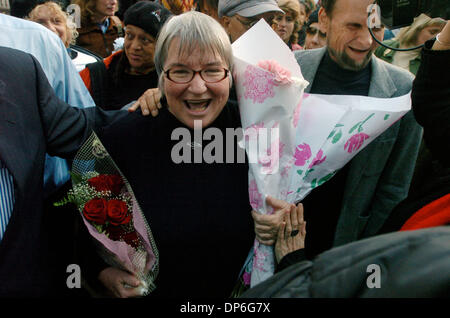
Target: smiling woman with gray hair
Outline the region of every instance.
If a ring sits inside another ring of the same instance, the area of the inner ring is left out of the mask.
[[[254,235],[248,191],[248,166],[238,145],[236,134],[226,134],[227,128],[235,129],[241,127],[238,106],[228,101],[231,83],[232,53],[229,37],[219,23],[207,15],[197,12],[188,12],[170,19],[162,29],[157,41],[155,53],[155,64],[159,77],[160,88],[164,93],[163,106],[158,117],[146,117],[133,113],[98,134],[105,146],[129,182],[152,230],[160,257],[159,276],[155,280],[156,290],[149,297],[229,297],[236,282],[241,268],[253,243]],[[98,276],[103,285],[116,297],[127,297],[138,296],[137,291],[124,285],[137,286],[138,282],[134,275],[111,267],[105,267]],[[203,135],[201,129],[207,129]]]
[[[164,92],[164,87],[163,83],[166,76],[165,63],[169,55],[169,48],[178,48],[177,55],[188,56],[198,48],[201,57],[206,54],[212,54],[221,59],[226,69],[226,74],[221,73],[221,78],[224,74],[231,88],[232,83],[232,78],[231,74],[232,70],[233,56],[230,41],[227,34],[219,23],[215,23],[211,20],[205,20],[202,14],[192,13],[181,18],[175,17],[168,22],[166,26],[162,29],[157,42],[155,50],[155,65],[160,81],[159,88]],[[174,39],[178,45],[171,46]],[[205,27],[207,21],[208,28]]]

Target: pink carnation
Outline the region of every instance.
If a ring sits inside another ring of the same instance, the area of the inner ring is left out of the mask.
[[[284,68],[274,60],[262,60],[264,61],[259,61],[257,65],[261,68],[274,74],[275,76],[274,80],[278,84],[288,84],[292,83],[291,76],[291,72],[288,70]]]
[[[244,73],[244,81],[242,84],[245,88],[244,98],[253,100],[254,103],[263,103],[268,98],[274,98],[275,94],[273,87],[277,85],[275,82],[274,75],[266,72],[259,68],[249,65]]]

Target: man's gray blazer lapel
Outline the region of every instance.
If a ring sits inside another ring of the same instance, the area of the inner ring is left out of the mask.
[[[305,92],[308,93],[310,92],[314,79],[316,73],[322,59],[326,51],[326,48],[321,48],[319,49],[310,50],[302,51],[295,51],[302,54],[296,54],[294,53],[298,63],[299,63],[303,77],[309,82],[309,85],[305,88]]]
[[[383,63],[381,60],[374,56],[372,58],[371,69],[372,73],[371,77],[371,81],[369,91],[369,96],[374,97],[385,98],[389,98],[394,97],[397,91],[397,88],[394,82]]]

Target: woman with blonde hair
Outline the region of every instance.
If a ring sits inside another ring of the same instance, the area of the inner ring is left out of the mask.
[[[28,20],[41,24],[58,35],[64,44],[72,60],[78,71],[82,70],[87,63],[92,63],[97,61],[96,57],[93,56],[87,52],[83,52],[82,48],[74,46],[75,43],[78,36],[78,33],[76,29],[76,25],[68,15],[64,12],[59,4],[53,1],[39,2],[28,14]]]
[[[273,21],[272,27],[275,31],[286,44],[293,50],[301,50],[302,48],[298,43],[298,33],[304,23],[304,19],[301,20],[302,15],[300,5],[297,0],[279,0],[278,5],[286,14],[277,13]]]
[[[107,57],[114,51],[114,41],[119,37],[123,37],[123,25],[120,19],[115,14],[118,9],[118,0],[75,0],[75,3],[80,7],[81,15],[81,27],[77,29],[79,36],[77,40],[78,45],[87,49],[102,57]]]
[[[433,38],[442,30],[446,23],[445,19],[439,18],[431,18],[424,14],[422,14],[415,18],[414,22],[409,26],[402,28],[397,36],[393,39],[385,41],[383,42],[387,45],[394,48],[407,49],[422,45],[427,41]],[[421,48],[409,51],[395,51],[382,46],[381,46],[375,51],[375,55],[388,62],[408,70],[415,75],[420,65],[421,59]]]
[[[66,47],[69,47],[70,44],[75,44],[76,38],[78,34],[76,27],[72,20],[68,18],[67,14],[63,11],[59,4],[52,1],[50,1],[40,4],[39,4],[32,9],[28,16],[29,20],[36,22],[46,27],[58,35],[61,39]]]

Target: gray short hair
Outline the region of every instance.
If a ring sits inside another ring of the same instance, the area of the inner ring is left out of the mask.
[[[154,56],[155,67],[159,77],[159,88],[163,94],[163,68],[168,55],[170,45],[175,38],[179,38],[180,44],[178,55],[184,54],[188,56],[196,49],[200,49],[202,54],[209,51],[222,57],[229,69],[231,75],[233,64],[233,58],[230,40],[228,35],[221,25],[213,18],[205,14],[194,11],[190,11],[179,15],[171,17],[162,28],[158,37],[155,49],[155,58]],[[232,77],[230,75],[230,86]]]

